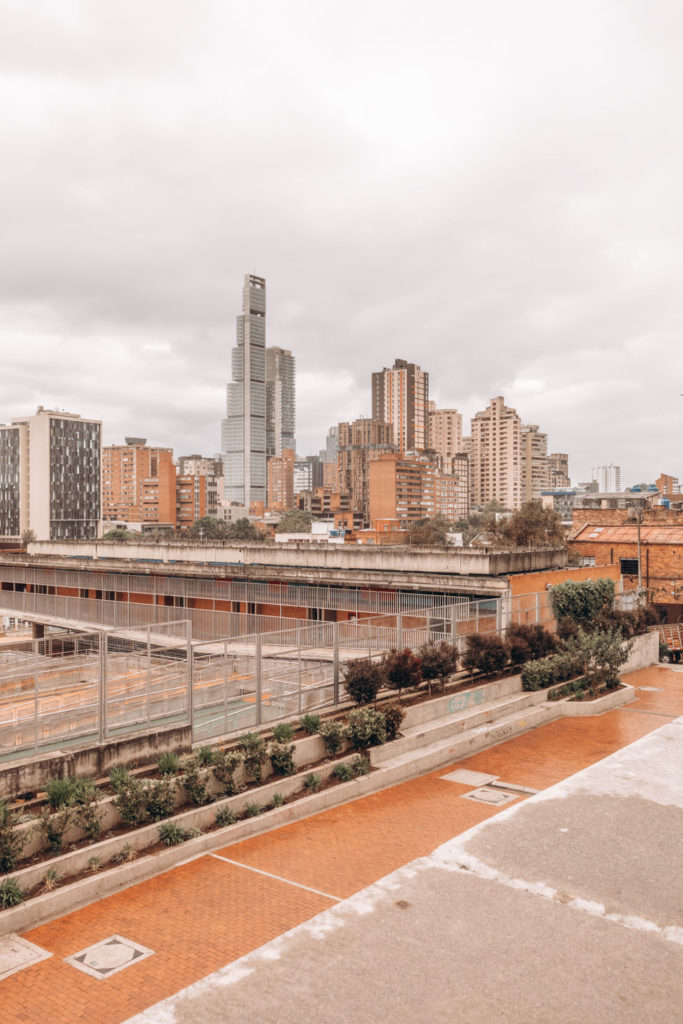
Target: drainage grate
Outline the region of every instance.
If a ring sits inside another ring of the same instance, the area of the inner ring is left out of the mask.
[[[463,798],[472,800],[495,806],[501,806],[518,798],[521,794],[517,793],[507,792],[489,786],[485,786],[463,795]]]
[[[52,954],[11,932],[10,934],[0,938],[0,980],[5,979],[16,972],[52,956]]]
[[[113,935],[72,956],[65,958],[66,962],[95,978],[102,979],[109,977],[118,972],[153,955],[153,951],[146,948],[137,943],[117,935]]]

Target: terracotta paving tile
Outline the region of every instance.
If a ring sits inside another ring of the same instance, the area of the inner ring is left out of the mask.
[[[0,987],[0,1019],[3,1024],[38,1024],[43,1021],[53,1024],[116,1024],[259,946],[331,905],[325,898],[205,856],[24,934],[27,939],[54,953],[52,958],[7,978]],[[153,950],[155,955],[107,979],[94,979],[63,962],[63,958],[115,933],[137,941]]]

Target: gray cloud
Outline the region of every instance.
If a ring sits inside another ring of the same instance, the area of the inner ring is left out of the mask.
[[[569,451],[573,478],[582,480],[597,462],[620,462],[626,482],[652,479],[662,469],[683,476],[679,441],[683,408],[680,287],[682,144],[678,102],[682,81],[676,44],[683,26],[680,5],[600,0],[558,6],[535,0],[408,4],[404,2],[266,2],[250,7],[213,2],[30,2],[20,5],[0,0],[1,223],[0,330],[5,357],[0,382],[0,420],[29,411],[39,402],[103,417],[107,441],[139,433],[182,452],[217,450],[242,275],[254,269],[269,279],[268,341],[296,352],[299,376],[297,436],[302,453],[321,447],[328,424],[369,411],[369,374],[401,355],[430,370],[433,397],[470,415],[500,392],[525,418],[548,431],[551,449]]]

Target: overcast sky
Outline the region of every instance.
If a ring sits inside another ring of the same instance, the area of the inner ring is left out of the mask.
[[[431,398],[470,417],[499,393],[528,421],[548,432],[550,451],[568,451],[573,481],[588,479],[592,465],[620,463],[623,485],[653,479],[663,470],[683,478],[682,230],[683,135],[683,6],[679,0],[412,0],[262,0],[250,4],[224,0],[0,0],[0,332],[0,423],[44,405],[103,419],[106,444],[134,434],[174,448],[176,454],[217,452],[243,275],[254,271],[268,279],[267,343],[292,349],[297,359],[297,441],[300,454],[318,451],[332,422],[370,413],[370,374],[400,356],[430,372]]]

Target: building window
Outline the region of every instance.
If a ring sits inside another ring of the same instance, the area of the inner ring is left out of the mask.
[[[622,575],[631,576],[638,576],[638,558],[620,558],[620,571]]]

